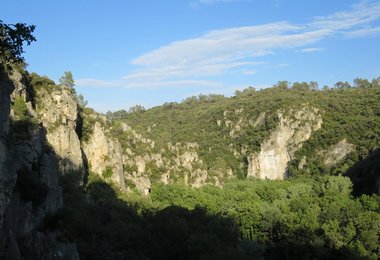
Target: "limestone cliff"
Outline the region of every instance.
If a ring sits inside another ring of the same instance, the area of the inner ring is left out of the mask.
[[[125,185],[123,167],[123,162],[122,151],[121,146],[118,140],[110,137],[106,133],[106,131],[99,122],[95,122],[94,127],[93,125],[92,133],[88,141],[84,143],[84,152],[89,166],[89,170],[100,175],[105,178],[105,172],[108,168],[112,170],[111,176],[112,180],[118,184],[120,188],[124,189]]]
[[[3,72],[0,72],[0,168],[0,259],[78,259],[76,246],[61,239],[65,237],[60,229],[44,229],[44,222],[47,217],[55,214],[62,206],[62,190],[58,183],[59,165],[59,158],[50,147],[46,139],[46,129],[39,124],[29,95],[21,74],[16,72],[10,76]]]
[[[46,137],[51,146],[60,159],[59,161],[60,169],[64,172],[72,170],[77,170],[83,166],[82,152],[79,138],[76,132],[78,112],[78,107],[73,90],[63,87],[57,87],[50,91],[42,88],[36,93],[38,101],[36,105],[36,109],[38,114],[38,119],[48,131]]]
[[[302,145],[302,143],[309,139],[313,131],[315,131],[322,127],[322,118],[317,108],[305,106],[304,108],[298,110],[292,109],[285,114],[282,110],[278,114],[278,126],[271,134],[268,139],[261,144],[261,148],[259,152],[248,155],[248,177],[255,177],[263,179],[283,179],[285,176],[288,162],[293,158],[294,154]]]

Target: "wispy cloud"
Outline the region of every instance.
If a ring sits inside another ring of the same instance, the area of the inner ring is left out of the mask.
[[[299,52],[317,52],[322,51],[325,49],[323,48],[312,47],[308,48],[304,48],[298,51]]]
[[[367,1],[359,4],[354,5],[350,11],[344,11],[335,13],[329,16],[321,17],[316,17],[310,27],[327,31],[331,31],[331,33],[344,32],[348,32],[356,29],[360,26],[366,25],[374,21],[379,19],[380,13],[380,2],[368,3]]]
[[[181,80],[168,80],[148,81],[144,81],[128,82],[123,86],[126,88],[137,88],[152,89],[168,87],[216,87],[220,86],[220,83],[212,81],[204,80],[198,80],[185,79]]]
[[[123,82],[114,80],[115,81],[108,81],[96,79],[77,79],[76,81],[75,79],[75,84],[80,87],[86,86],[102,88],[118,87],[122,87],[123,86]]]
[[[244,72],[256,72],[258,67],[262,65],[261,59],[266,56],[275,54],[281,50],[293,49],[299,52],[309,52],[322,51],[323,49],[309,46],[329,37],[339,35],[346,37],[361,37],[380,32],[380,27],[371,28],[373,22],[380,19],[380,3],[367,3],[352,6],[349,11],[339,12],[323,17],[316,17],[308,24],[294,24],[285,21],[260,25],[232,28],[210,31],[198,37],[174,42],[142,55],[130,62],[137,68],[118,81],[112,82],[105,82],[104,86],[139,87],[188,86],[195,84],[201,84],[207,86],[219,83],[208,81],[209,76],[219,76],[226,73],[253,74]],[[88,85],[99,86],[103,82],[88,80],[79,80],[78,85]],[[227,0],[198,0],[198,2],[209,4]]]
[[[143,81],[131,81],[127,79],[115,80],[107,81],[103,80],[91,79],[79,79],[75,81],[76,86],[83,87],[106,88],[134,88],[153,89],[165,87],[171,87],[175,86],[176,87],[181,86],[185,87],[187,86],[210,87],[216,87],[220,86],[220,83],[212,81],[204,80],[190,80],[192,79],[186,80],[187,79],[179,80],[167,80],[169,81],[161,80],[157,80],[153,81],[149,80]]]
[[[345,34],[346,36],[351,38],[364,37],[371,36],[375,35],[380,34],[380,26],[378,27],[371,27],[359,29],[355,31],[348,32]]]
[[[244,70],[243,69],[242,74],[247,75],[253,75],[257,73],[257,71],[253,70]]]

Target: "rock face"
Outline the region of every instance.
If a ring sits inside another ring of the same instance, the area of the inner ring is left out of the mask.
[[[204,165],[198,154],[199,145],[195,142],[177,143],[173,144],[169,142],[163,147],[156,149],[154,141],[136,132],[133,128],[123,122],[120,127],[124,135],[124,139],[129,141],[124,143],[123,159],[124,169],[124,177],[128,182],[128,188],[136,188],[142,194],[148,194],[151,188],[151,182],[160,182],[166,184],[178,182],[194,187],[198,187],[210,183],[218,183],[220,182],[210,178]],[[147,130],[154,128],[154,125]]]
[[[123,159],[121,146],[118,140],[114,140],[110,138],[106,135],[105,130],[99,122],[96,122],[93,128],[93,132],[88,142],[84,146],[84,151],[86,158],[88,162],[90,171],[94,172],[102,176],[107,167],[112,167],[112,180],[116,182],[121,188],[125,187],[123,167]]]
[[[277,128],[273,131],[268,139],[261,145],[261,149],[258,153],[250,154],[248,157],[248,177],[256,177],[262,179],[281,179],[285,178],[287,165],[297,150],[301,147],[303,142],[309,139],[313,131],[320,129],[322,124],[322,119],[316,108],[311,108],[306,106],[299,111],[291,110],[285,116],[284,112],[279,112],[278,117],[279,122]]]
[[[12,83],[6,75],[2,75],[0,70],[0,128],[0,217],[3,221],[3,216],[6,208],[9,202],[9,195],[15,183],[16,177],[9,170],[6,164],[7,157],[9,157],[9,147],[7,147],[6,142],[9,130],[10,99],[10,95],[13,91],[14,87]]]
[[[62,189],[59,185],[58,179],[59,169],[59,158],[46,142],[46,130],[37,123],[37,119],[32,116],[37,114],[32,109],[31,102],[28,98],[26,88],[22,81],[22,74],[15,74],[10,77],[0,71],[0,184],[0,259],[79,259],[75,244],[71,244],[58,239],[58,237],[63,237],[62,231],[42,229],[45,218],[49,215],[54,215],[62,206]],[[17,117],[11,109],[11,95],[21,97],[29,111],[27,119]]]
[[[330,147],[327,151],[323,152],[324,156],[324,163],[329,166],[331,166],[339,162],[346,157],[349,153],[353,151],[354,147],[352,144],[348,143],[346,139],[343,139],[336,144]]]
[[[140,173],[132,172],[132,174],[128,174],[124,177],[128,180],[132,182],[135,186],[138,192],[143,195],[149,195],[149,194],[151,190],[151,183],[149,178]]]
[[[49,144],[50,144],[54,151],[61,159],[59,163],[61,171],[66,172],[72,170],[76,170],[83,166],[83,162],[80,141],[76,132],[76,125],[78,112],[75,98],[70,89],[63,88],[61,89],[56,89],[50,93],[45,90],[42,90],[38,93],[39,97],[44,102],[38,102],[37,106],[38,116],[43,125],[48,131],[46,136]]]

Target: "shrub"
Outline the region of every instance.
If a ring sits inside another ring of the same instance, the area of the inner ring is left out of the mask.
[[[112,177],[113,173],[112,167],[111,166],[107,166],[105,169],[104,171],[103,169],[102,176],[103,178],[108,179]]]
[[[14,101],[13,108],[13,110],[15,115],[18,119],[23,120],[28,118],[29,117],[28,110],[26,104],[26,103],[23,98],[24,97],[18,96],[17,95]]]

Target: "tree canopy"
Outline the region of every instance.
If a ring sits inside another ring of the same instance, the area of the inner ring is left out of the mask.
[[[35,25],[28,25],[24,23],[10,24],[6,24],[0,19],[0,63],[2,67],[8,67],[14,63],[23,62],[25,58],[21,57],[24,52],[23,45],[25,41],[29,45],[37,39],[32,35],[35,29]]]

